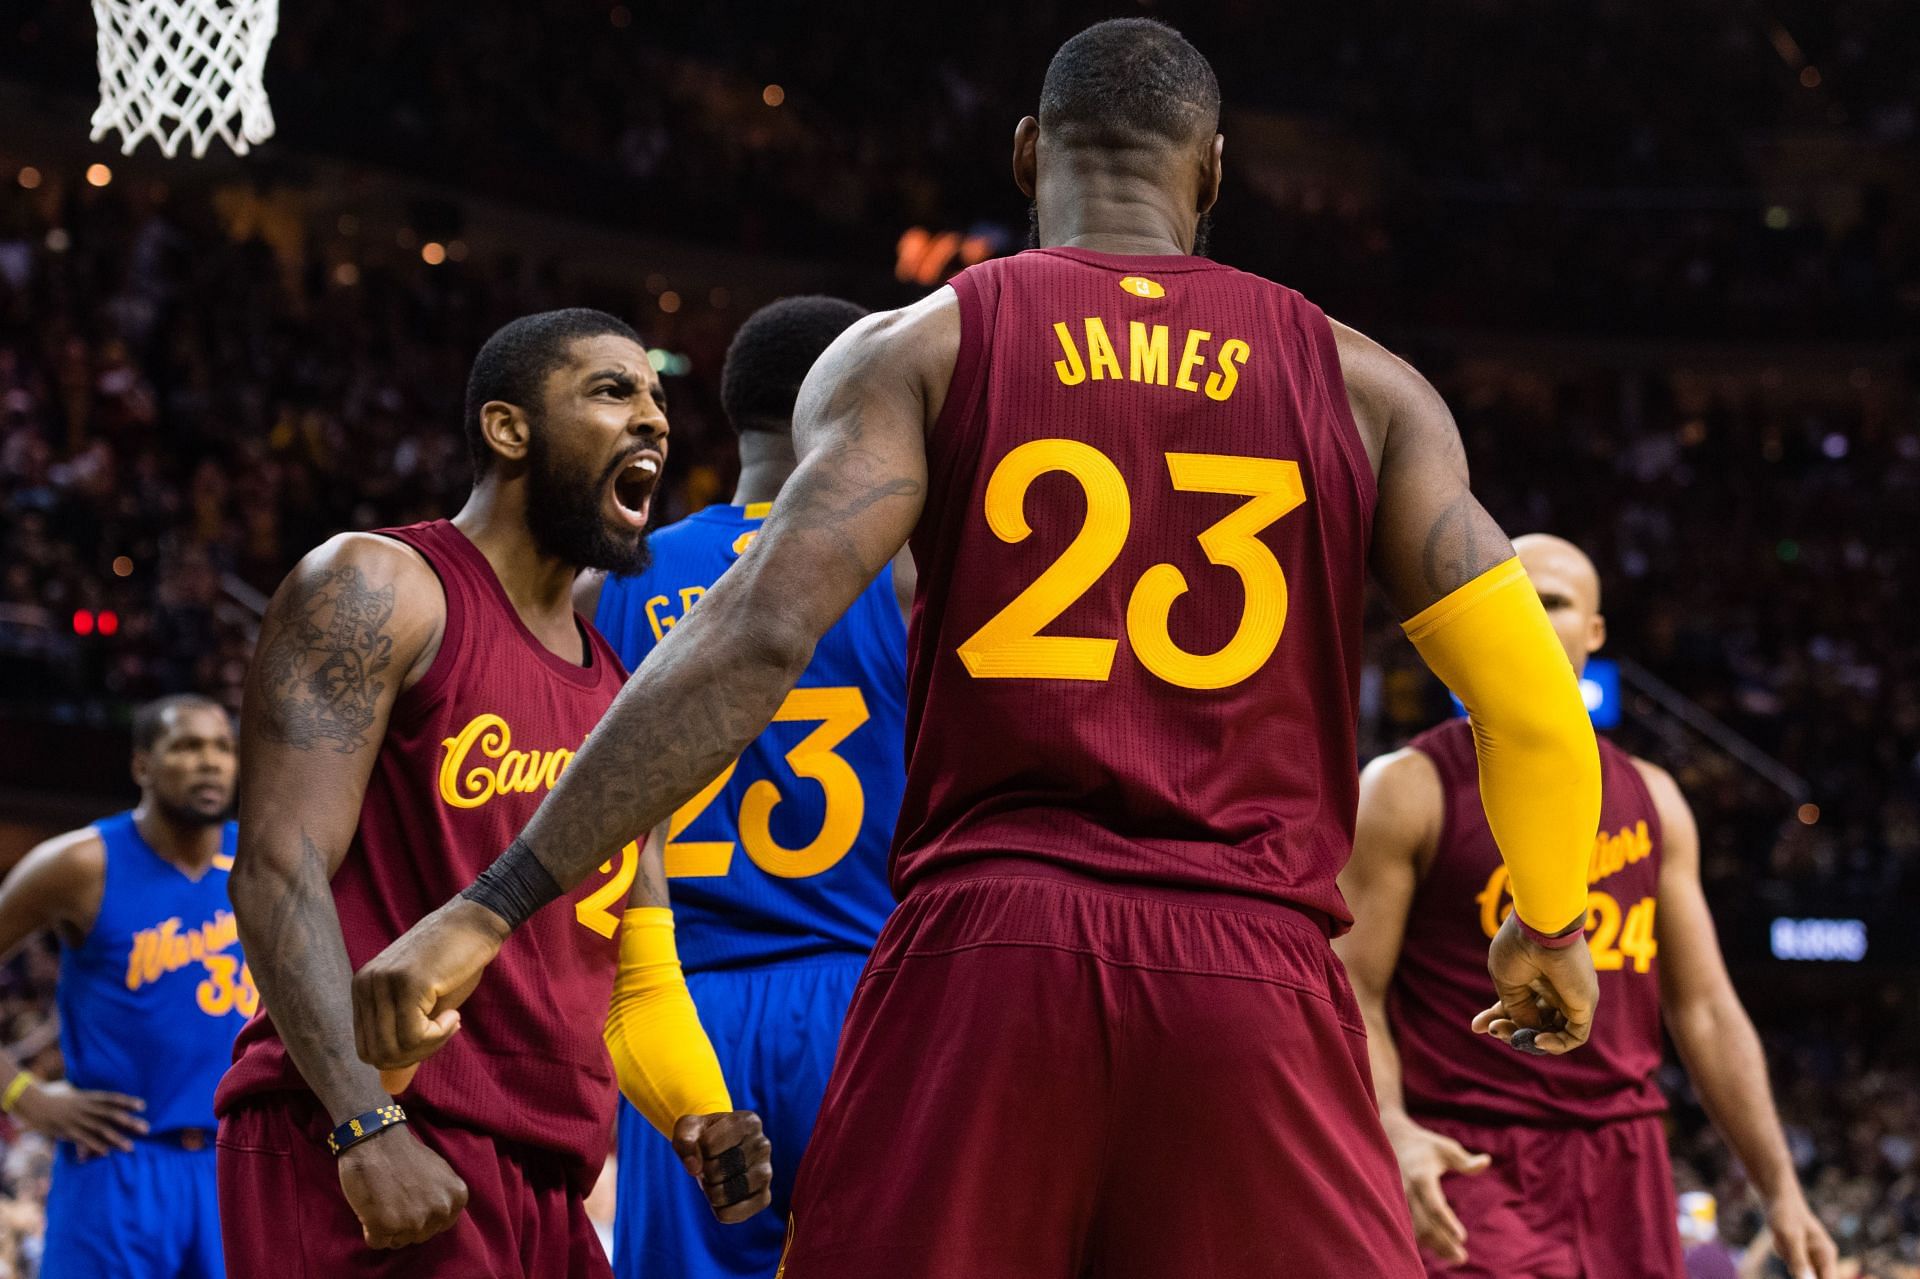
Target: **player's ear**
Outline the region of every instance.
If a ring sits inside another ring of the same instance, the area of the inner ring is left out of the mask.
[[[1607,629],[1605,617],[1601,614],[1596,614],[1590,619],[1586,650],[1589,655],[1597,652],[1604,647],[1607,637]]]
[[[136,750],[131,756],[130,772],[136,787],[144,791],[151,779],[151,752],[144,750]]]
[[[1201,174],[1196,211],[1202,214],[1208,213],[1217,201],[1223,176],[1222,160],[1225,135],[1215,132],[1203,157]]]
[[[516,405],[496,400],[485,403],[480,410],[480,425],[483,438],[496,456],[509,461],[523,461],[528,454],[531,424],[525,412]]]
[[[1037,182],[1037,146],[1039,127],[1037,120],[1030,115],[1021,119],[1016,127],[1012,158],[1013,179],[1021,193],[1029,199],[1035,198]]]

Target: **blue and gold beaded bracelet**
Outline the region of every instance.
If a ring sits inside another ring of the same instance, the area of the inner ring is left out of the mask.
[[[350,1147],[387,1128],[407,1122],[406,1112],[399,1103],[391,1103],[352,1118],[333,1129],[326,1139],[330,1153],[337,1157]]]

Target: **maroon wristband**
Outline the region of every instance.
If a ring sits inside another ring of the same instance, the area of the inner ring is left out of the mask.
[[[1559,932],[1551,934],[1544,933],[1532,927],[1515,912],[1514,916],[1523,934],[1536,944],[1549,949],[1563,949],[1584,940],[1586,919],[1584,913]]]

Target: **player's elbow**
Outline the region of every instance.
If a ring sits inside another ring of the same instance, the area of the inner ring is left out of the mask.
[[[770,611],[741,628],[740,637],[743,660],[750,670],[756,668],[790,682],[798,679],[810,663],[818,637],[804,625],[778,611]]]
[[[290,878],[285,869],[269,852],[256,848],[248,848],[243,842],[228,877],[228,892],[234,908],[236,922],[245,945],[247,933],[255,929],[257,922],[270,914],[270,903],[285,892]]]
[[[1536,758],[1541,769],[1564,775],[1570,788],[1584,790],[1590,785],[1596,793],[1601,779],[1597,740],[1588,715],[1576,691],[1568,696],[1540,699],[1521,704],[1505,737],[1513,749],[1527,752]]]
[[[1723,980],[1683,980],[1674,981],[1662,1000],[1662,1017],[1673,1039],[1685,1054],[1732,1051],[1754,1034],[1752,1023],[1731,984]]]
[[[244,831],[228,880],[228,891],[242,945],[250,950],[270,942],[272,930],[285,920],[287,902],[325,892],[330,872],[323,856],[317,856],[312,841],[299,832],[292,840],[266,838]]]
[[[1539,685],[1525,695],[1486,699],[1474,711],[1475,730],[1484,756],[1489,745],[1498,752],[1526,761],[1526,771],[1531,777],[1560,778],[1570,791],[1599,793],[1600,769],[1597,740],[1576,683],[1570,680]]]

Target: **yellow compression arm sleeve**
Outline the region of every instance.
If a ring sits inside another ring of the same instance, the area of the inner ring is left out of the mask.
[[[670,1137],[677,1120],[687,1115],[732,1111],[733,1105],[718,1062],[692,1001],[677,953],[674,919],[670,908],[654,907],[629,909],[623,915],[617,976],[604,1034],[622,1092],[658,1131]]]
[[[1543,933],[1556,933],[1586,915],[1587,874],[1599,821],[1601,772],[1596,742],[1573,670],[1517,557],[1494,567],[1411,618],[1403,627],[1424,661],[1469,710],[1475,741],[1481,798],[1493,835],[1508,868],[1515,909],[1524,923]]]

